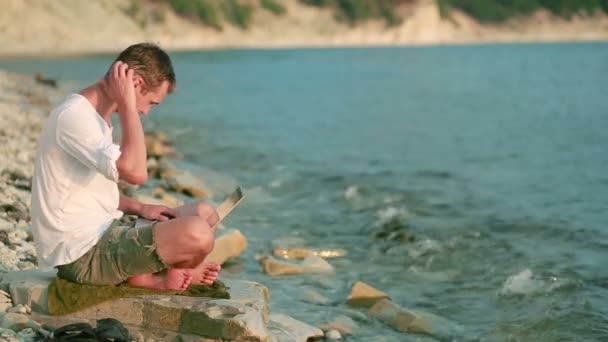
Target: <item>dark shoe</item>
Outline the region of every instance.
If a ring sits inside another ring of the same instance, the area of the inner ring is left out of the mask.
[[[130,342],[131,340],[128,331],[121,322],[115,319],[111,318],[105,318],[103,319],[97,320],[97,326],[95,329],[95,331],[98,341],[109,342]]]
[[[53,333],[53,337],[50,341],[64,342],[62,341],[71,342],[94,342],[98,341],[94,330],[90,324],[86,323],[78,323],[74,324],[70,324],[56,329]]]

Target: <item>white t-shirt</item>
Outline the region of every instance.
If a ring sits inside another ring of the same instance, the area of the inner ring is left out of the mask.
[[[120,147],[112,142],[112,130],[86,98],[78,94],[72,94],[50,114],[45,124],[38,145],[32,187],[32,201],[31,205],[32,231],[36,248],[39,267],[45,271],[57,266],[73,262],[94,246],[113,220],[122,217],[123,213],[118,210],[119,203],[118,176],[116,161],[120,155]]]

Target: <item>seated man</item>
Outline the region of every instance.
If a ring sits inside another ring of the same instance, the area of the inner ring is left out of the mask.
[[[99,285],[115,285],[126,281],[135,286],[172,290],[184,290],[191,284],[212,284],[218,274],[220,265],[202,263],[214,247],[214,233],[212,228],[219,219],[214,208],[204,203],[195,203],[174,209],[163,206],[142,204],[119,193],[117,182],[121,179],[132,184],[142,184],[147,180],[146,152],[140,115],[147,115],[152,107],[161,103],[167,94],[173,92],[176,82],[170,57],[156,45],[143,43],[130,46],[120,54],[106,75],[96,83],[66,98],[48,117],[38,144],[32,188],[32,228],[40,269],[58,268],[58,276],[77,283]],[[118,221],[124,212],[160,222],[148,227],[134,228],[119,226]],[[113,143],[111,117],[115,112],[118,116],[122,137],[120,146]]]

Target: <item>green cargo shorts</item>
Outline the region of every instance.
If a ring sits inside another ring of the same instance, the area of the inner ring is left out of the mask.
[[[154,238],[154,225],[137,228],[119,225],[119,220],[115,220],[106,231],[95,246],[94,246],[81,257],[75,261],[69,264],[57,266],[59,277],[76,283],[94,285],[117,285],[136,275],[158,272],[168,267],[158,255]]]

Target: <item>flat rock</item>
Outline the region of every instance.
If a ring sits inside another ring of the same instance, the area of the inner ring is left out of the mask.
[[[277,342],[305,342],[312,338],[312,339],[316,338],[323,337],[323,333],[320,329],[297,320],[289,316],[278,313],[274,313],[270,315],[270,322],[268,328]]]
[[[171,336],[182,335],[209,341],[220,340],[270,341],[271,337],[267,328],[269,322],[268,301],[269,297],[267,288],[258,283],[238,280],[225,280],[232,299],[218,299],[198,297],[151,295],[108,301],[72,314],[60,316],[48,316],[48,286],[54,277],[54,273],[47,273],[35,270],[6,273],[0,282],[0,288],[11,293],[14,305],[22,304],[27,305],[32,309],[32,314],[28,316],[39,322],[56,326],[61,326],[76,322],[86,322],[94,324],[97,319],[112,317],[119,320],[133,333],[140,333],[147,337]]]

